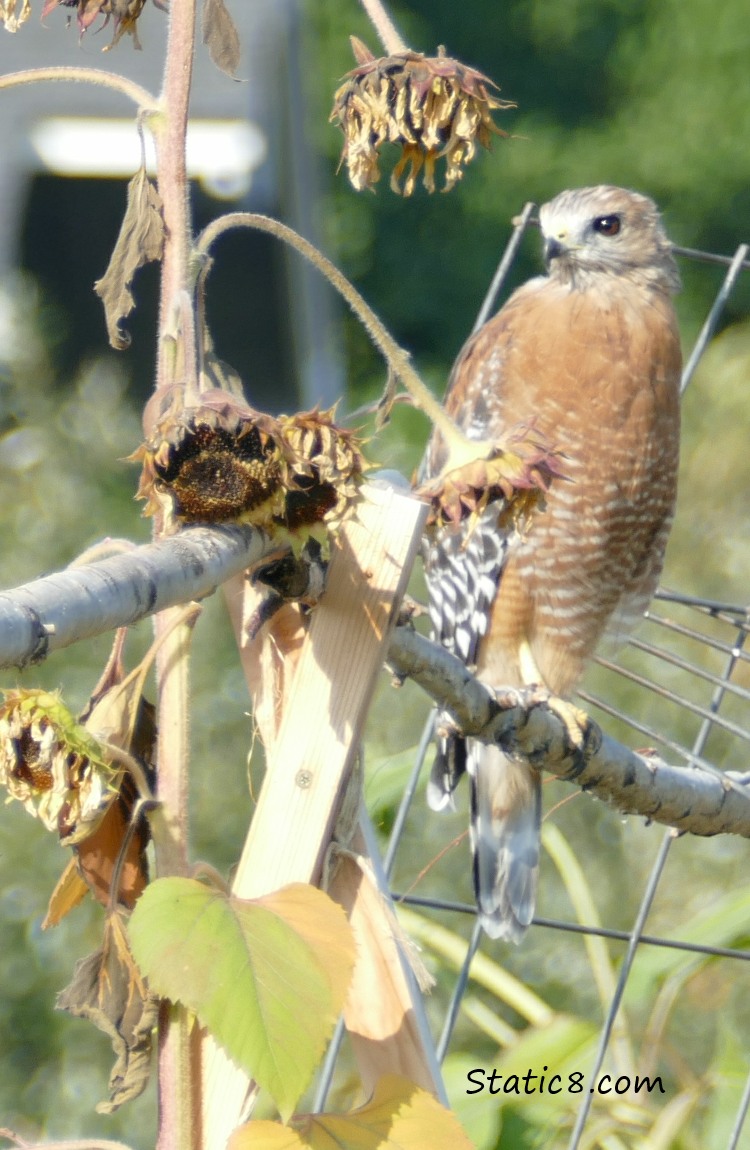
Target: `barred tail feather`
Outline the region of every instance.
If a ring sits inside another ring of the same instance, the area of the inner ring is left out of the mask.
[[[541,786],[539,775],[527,766],[510,760],[498,748],[471,741],[468,748],[467,765],[472,785],[471,835],[474,860],[474,883],[482,927],[490,937],[520,943],[534,915],[540,850]]]
[[[455,811],[454,792],[461,778],[466,771],[466,740],[459,736],[438,736],[436,756],[432,766],[426,794],[428,805],[433,811]]]

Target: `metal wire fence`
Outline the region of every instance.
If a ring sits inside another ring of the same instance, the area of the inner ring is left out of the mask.
[[[660,589],[642,627],[617,659],[599,658],[596,687],[580,691],[579,700],[610,734],[633,747],[645,741],[669,761],[716,770],[748,770],[750,734],[750,608],[746,605],[702,599],[674,590]],[[668,830],[662,837],[649,871],[642,875],[642,892],[631,929],[625,930],[537,915],[533,924],[561,934],[601,938],[626,945],[600,1027],[593,1064],[587,1071],[587,1081],[596,1082],[602,1072],[637,956],[650,948],[742,964],[750,960],[750,949],[645,933],[645,927],[678,835]],[[727,270],[683,371],[682,390],[690,383],[742,272],[750,270],[749,247],[743,242],[731,257],[676,246],[675,253],[681,260],[723,265]],[[393,823],[383,865],[389,883],[404,847],[410,821],[425,821],[414,801],[426,761],[431,757],[432,718],[423,731],[409,779]],[[475,920],[459,971],[447,993],[444,979],[435,1046],[439,1061],[445,1058],[466,1000],[472,966],[478,951],[486,945]],[[601,1135],[592,1116],[595,1091],[582,1091],[576,1114],[568,1116],[566,1129],[559,1128],[543,1143],[578,1150],[588,1146],[621,1148],[634,1143],[619,1140],[615,1130]],[[520,212],[476,322],[474,331],[491,315],[528,229],[536,225],[536,206],[530,203]],[[438,916],[477,916],[471,902],[416,893],[409,882],[405,891],[391,890],[395,902]],[[732,1150],[739,1148],[750,1099],[750,1062],[747,1058],[747,1078],[725,1137],[720,1144]],[[340,1027],[322,1076],[316,1104],[321,1105],[329,1088],[343,1031]],[[644,1132],[639,1147],[672,1146],[663,1128],[657,1137]],[[628,702],[614,705],[612,698]]]

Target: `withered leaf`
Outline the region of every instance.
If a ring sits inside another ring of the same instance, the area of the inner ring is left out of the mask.
[[[63,918],[81,902],[88,892],[88,885],[80,875],[76,858],[71,858],[65,868],[50,897],[46,914],[41,926],[42,930],[59,925]]]
[[[140,1095],[147,1084],[150,1072],[152,1032],[157,1020],[158,1000],[150,994],[132,958],[124,926],[125,916],[119,911],[107,917],[102,948],[77,962],[71,983],[57,997],[56,1008],[91,1021],[111,1039],[116,1059],[109,1080],[109,1100],[98,1105],[97,1110],[102,1113],[111,1113],[124,1103]]]
[[[130,345],[130,336],[119,324],[129,315],[136,303],[130,287],[136,272],[144,263],[161,259],[163,253],[164,227],[161,209],[162,203],[155,185],[147,176],[144,167],[128,183],[126,209],[119,235],[107,269],[103,277],[95,283],[94,289],[103,301],[110,343],[116,350],[124,350]]]
[[[240,60],[240,41],[236,26],[223,0],[204,0],[202,15],[202,41],[208,48],[210,57],[215,66],[235,80]]]
[[[375,430],[379,431],[390,422],[391,414],[396,399],[397,391],[397,379],[393,370],[389,367],[387,375],[386,385],[382,395],[377,403],[375,418]]]
[[[145,851],[148,835],[148,825],[143,815],[139,815],[137,827],[131,828],[137,793],[132,777],[127,773],[122,779],[118,794],[91,835],[73,844],[74,856],[67,865],[50,898],[42,929],[58,925],[66,915],[78,905],[89,891],[98,902],[107,909],[113,900],[112,887],[114,876],[118,875],[118,887],[114,900],[131,909],[147,884],[148,872]]]
[[[242,380],[236,369],[216,356],[212,336],[204,319],[202,330],[203,346],[202,362],[200,370],[201,382],[201,391],[219,390],[228,392],[240,401],[244,401],[244,393]]]

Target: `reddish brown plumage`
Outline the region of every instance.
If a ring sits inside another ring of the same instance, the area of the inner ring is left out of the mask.
[[[484,606],[485,630],[475,645],[479,677],[495,687],[520,686],[539,680],[556,694],[569,695],[605,631],[626,631],[645,609],[657,583],[674,508],[679,444],[679,382],[681,363],[679,336],[670,297],[680,282],[653,202],[623,189],[601,187],[564,193],[540,212],[551,273],[525,284],[467,344],[454,367],[445,401],[446,410],[472,438],[501,439],[516,423],[530,423],[560,451],[565,479],[553,479],[544,508],[536,510],[525,534],[502,538],[503,560],[494,573],[498,590]],[[488,800],[499,836],[509,808],[526,805],[531,811],[537,782],[530,772],[504,762],[485,770],[493,779]],[[442,603],[456,597],[454,572],[441,565],[441,544],[437,538],[427,562],[434,625],[444,642],[449,629],[441,618]],[[437,435],[428,450],[427,475],[441,468],[445,455]],[[617,219],[616,231],[600,231],[603,220]],[[488,518],[481,529],[495,534],[502,529]],[[480,755],[474,785],[483,785]],[[494,933],[518,938],[518,927]]]

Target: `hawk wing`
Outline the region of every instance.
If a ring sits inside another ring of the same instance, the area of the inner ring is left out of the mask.
[[[424,562],[433,639],[469,667],[476,668],[479,644],[488,630],[492,607],[515,532],[498,523],[504,505],[498,500],[485,509],[479,517],[456,528],[436,528],[424,545]],[[502,346],[508,325],[508,306],[465,343],[451,374],[445,398],[446,411],[471,439],[485,439],[489,434],[496,435],[501,397]],[[465,740],[455,734],[440,735],[427,792],[428,803],[433,810],[453,808],[453,793],[467,765]],[[420,482],[435,476],[444,464],[445,454],[439,435],[435,434],[430,442],[420,472]],[[451,730],[450,715],[438,714],[438,729]]]
[[[425,544],[425,569],[428,591],[428,606],[433,639],[471,668],[476,666],[478,646],[487,631],[492,607],[508,550],[509,535],[498,526],[498,504],[486,508],[476,523],[459,531],[438,530]],[[455,734],[442,735],[438,735],[438,748],[428,785],[427,796],[430,807],[436,810],[454,806],[453,793],[466,767],[466,740]],[[438,729],[451,727],[450,717],[442,712],[438,717]]]

